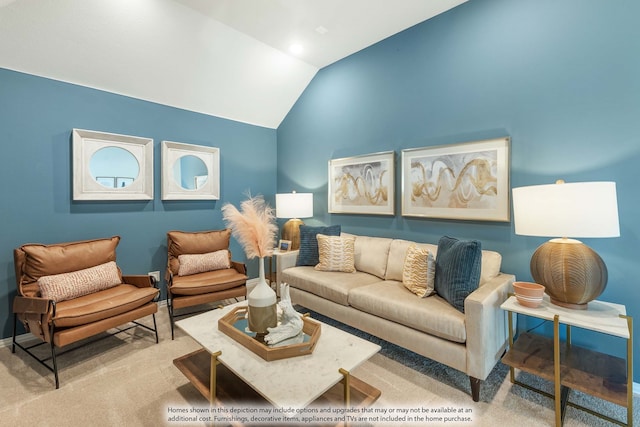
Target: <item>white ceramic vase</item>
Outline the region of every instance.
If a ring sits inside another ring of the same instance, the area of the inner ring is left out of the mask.
[[[267,328],[277,326],[277,298],[276,293],[267,283],[265,279],[264,258],[259,258],[259,281],[248,295],[248,326],[251,331],[260,334],[267,334]]]

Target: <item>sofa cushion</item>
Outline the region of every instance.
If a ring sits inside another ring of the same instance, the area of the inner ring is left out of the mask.
[[[321,271],[334,271],[351,273],[355,272],[354,261],[354,244],[355,238],[351,237],[329,236],[319,234],[317,235],[319,255],[319,262],[314,268]]]
[[[210,271],[230,268],[230,258],[229,251],[225,249],[220,250],[203,254],[183,254],[178,256],[179,263],[178,276],[190,275]]]
[[[386,238],[350,235],[355,237],[355,270],[375,275],[383,280],[386,272],[389,250],[392,239]],[[345,233],[344,236],[349,236],[350,234]]]
[[[40,293],[43,298],[50,299],[58,302],[83,296],[121,284],[122,280],[119,270],[114,260],[100,265],[72,272],[39,277],[38,282]]]
[[[481,269],[480,286],[494,278],[500,273],[502,257],[500,253],[493,251],[486,250],[482,250],[481,265]]]
[[[56,306],[55,316],[53,320],[56,327],[72,327],[91,323],[125,313],[142,306],[152,301],[158,294],[158,289],[151,287],[140,288],[134,285],[126,284],[121,284],[114,287],[76,298],[60,302]]]
[[[464,313],[464,301],[469,294],[479,287],[482,251],[480,241],[464,241],[444,235],[439,241],[436,262],[435,291],[459,311]]]
[[[405,257],[402,282],[404,286],[412,292],[420,297],[428,297],[434,293],[435,265],[435,259],[432,253],[427,249],[418,247],[414,244],[409,246]]]
[[[437,252],[437,245],[426,243],[418,243],[406,240],[398,239],[393,239],[390,245],[385,278],[387,280],[403,281],[403,269],[407,251],[410,246],[414,245],[420,248],[428,250],[432,253],[435,259]]]
[[[464,343],[466,339],[465,316],[438,295],[427,298],[416,298],[414,294],[407,290],[401,282],[395,281],[384,281],[352,289],[349,295],[349,303],[352,307],[371,314],[441,338],[460,343]]]
[[[341,225],[325,226],[313,226],[301,225],[299,229],[300,237],[300,243],[298,257],[296,262],[296,266],[314,266],[319,263],[318,243],[316,238],[317,234],[321,234],[329,236],[339,236],[341,231]]]
[[[287,283],[292,287],[300,289],[316,295],[341,305],[348,305],[348,298],[349,292],[356,288],[380,281],[380,279],[372,275],[356,271],[355,273],[333,272],[325,272],[316,270],[312,267],[308,266],[302,266],[285,269],[282,273],[282,282]]]

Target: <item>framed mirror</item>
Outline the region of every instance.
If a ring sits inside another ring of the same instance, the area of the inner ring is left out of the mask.
[[[73,151],[73,200],[152,200],[154,196],[153,191],[153,139],[78,129],[73,129],[72,137]]]
[[[220,172],[219,167],[220,157],[218,148],[167,141],[162,141],[162,200],[216,200],[220,198]]]

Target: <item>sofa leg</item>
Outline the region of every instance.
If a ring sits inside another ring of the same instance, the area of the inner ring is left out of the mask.
[[[474,402],[478,402],[479,400],[480,390],[480,386],[482,381],[476,378],[469,376],[470,381],[472,398]]]

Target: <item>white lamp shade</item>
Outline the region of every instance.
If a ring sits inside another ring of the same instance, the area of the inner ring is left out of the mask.
[[[276,194],[276,216],[279,218],[308,218],[313,217],[313,193],[298,193],[294,192],[292,193],[288,193]]]
[[[519,235],[578,238],[619,237],[620,233],[615,182],[586,182],[584,183],[567,183],[522,187],[513,189],[513,200],[515,227],[515,233]]]

